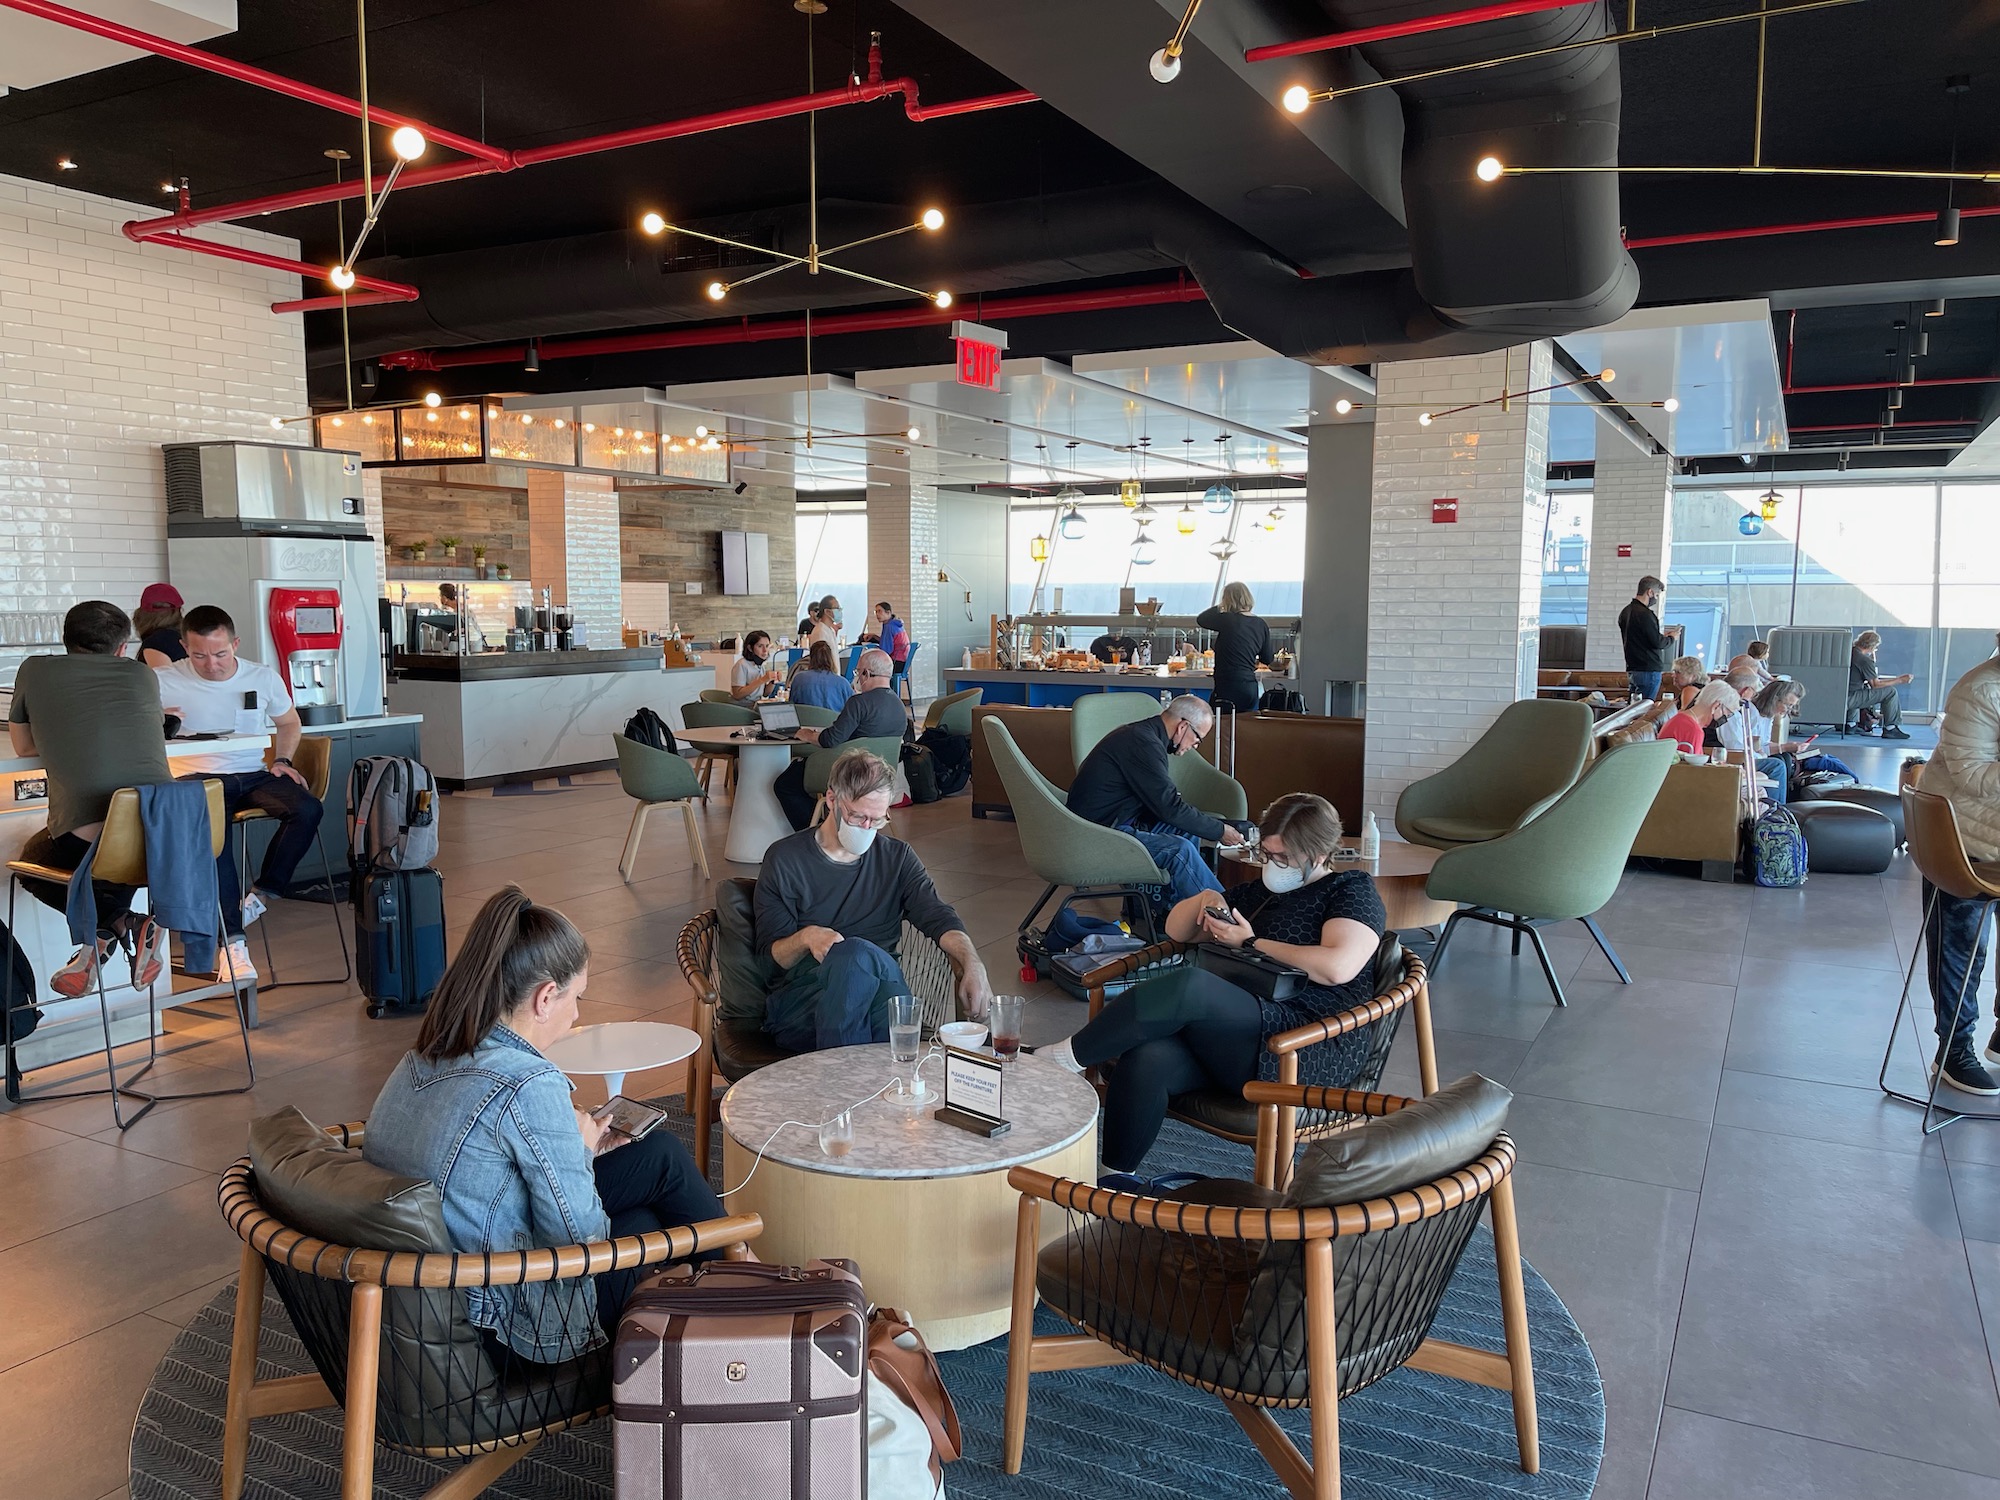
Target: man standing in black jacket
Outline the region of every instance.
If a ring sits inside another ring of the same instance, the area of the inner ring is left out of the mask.
[[[1672,658],[1671,643],[1662,628],[1656,608],[1663,596],[1665,585],[1659,578],[1649,575],[1639,581],[1635,596],[1617,618],[1622,640],[1626,667],[1634,696],[1650,700],[1659,696],[1662,676]]]
[[[1158,716],[1115,728],[1085,757],[1066,798],[1069,810],[1085,820],[1129,833],[1143,844],[1170,880],[1164,903],[1170,905],[1201,891],[1221,892],[1223,888],[1201,855],[1198,840],[1209,839],[1229,847],[1247,842],[1247,832],[1186,803],[1172,779],[1168,758],[1197,748],[1214,722],[1208,703],[1186,694],[1171,701]]]

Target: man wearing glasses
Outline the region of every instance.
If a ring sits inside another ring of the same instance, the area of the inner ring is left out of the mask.
[[[862,652],[857,665],[854,681],[855,690],[832,723],[821,728],[800,728],[797,738],[825,749],[862,739],[892,737],[901,740],[909,735],[909,718],[901,700],[891,687],[893,660],[879,648]],[[816,799],[804,789],[804,760],[796,759],[776,779],[773,790],[793,829],[803,830],[809,827]]]
[[[959,1003],[968,1016],[983,1017],[992,994],[985,969],[956,911],[942,899],[910,846],[885,835],[894,776],[889,764],[862,750],[840,757],[828,778],[829,814],[816,830],[797,833],[768,848],[754,895],[756,943],[779,971],[767,993],[764,1028],[779,1045],[797,1053],[888,1040],[888,997],[910,991],[896,955],[904,920],[938,943],[957,973]]]

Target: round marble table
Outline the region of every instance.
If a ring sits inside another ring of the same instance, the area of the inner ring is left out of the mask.
[[[566,1074],[583,1076],[600,1075],[606,1079],[607,1098],[620,1093],[627,1073],[665,1067],[685,1060],[700,1048],[700,1039],[694,1031],[677,1025],[648,1022],[610,1022],[575,1028],[549,1045],[543,1054]]]
[[[707,751],[736,754],[737,770],[725,856],[734,863],[759,864],[770,844],[794,832],[775,795],[774,783],[796,754],[808,754],[815,747],[807,742],[754,739],[755,729],[716,727],[676,731],[676,740]]]
[[[1369,862],[1346,858],[1336,863],[1335,869],[1359,868],[1370,872],[1383,903],[1389,931],[1406,931],[1436,925],[1448,919],[1457,906],[1454,902],[1435,901],[1427,895],[1427,881],[1441,850],[1385,838],[1380,841],[1378,859]],[[1230,849],[1222,850],[1223,882],[1260,879],[1262,860]],[[1358,851],[1358,838],[1342,838],[1342,849]]]
[[[735,1084],[721,1103],[726,1187],[748,1182],[727,1199],[732,1213],[757,1212],[766,1225],[756,1247],[763,1260],[794,1264],[817,1257],[847,1257],[857,1262],[870,1301],[907,1310],[933,1349],[960,1349],[995,1337],[1008,1329],[1018,1193],[1007,1184],[1008,1168],[1029,1163],[1055,1176],[1096,1181],[1098,1099],[1089,1084],[1056,1064],[1023,1054],[1005,1069],[1002,1108],[1013,1128],[997,1138],[980,1137],[878,1098],[854,1110],[852,1152],[834,1159],[821,1152],[816,1129],[779,1125],[796,1119],[819,1123],[881,1087],[892,1074],[886,1043],[799,1055],[760,1070]],[[1061,1232],[1062,1215],[1044,1214],[1044,1242]],[[941,1066],[933,1060],[923,1072],[935,1095]],[[764,1160],[751,1170],[768,1139]]]

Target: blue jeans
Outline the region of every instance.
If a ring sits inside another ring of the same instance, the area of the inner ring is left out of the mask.
[[[1803,757],[1799,760],[1799,769],[1803,773],[1831,772],[1852,777],[1859,781],[1859,776],[1844,762],[1830,755],[1816,754],[1811,756]]]
[[[1146,848],[1156,864],[1169,878],[1162,899],[1168,908],[1189,896],[1205,891],[1221,894],[1223,888],[1201,853],[1198,841],[1193,836],[1174,828],[1157,824],[1142,826],[1126,824],[1119,830],[1133,836]]]
[[[727,1212],[685,1146],[667,1129],[660,1126],[646,1136],[592,1159],[593,1175],[613,1238],[657,1232],[722,1216]],[[656,1267],[637,1267],[600,1273],[594,1278],[600,1325],[615,1335],[620,1312],[639,1280],[653,1273]],[[714,1251],[693,1258],[701,1262],[713,1258]]]
[[[1649,700],[1659,697],[1663,675],[1661,671],[1645,672],[1629,671],[1628,676],[1632,692],[1635,696]]]
[[[844,938],[830,948],[824,961],[815,961],[809,954],[793,966],[782,983],[767,996],[765,1029],[779,1045],[798,1053],[888,1040],[887,1002],[891,994],[908,992],[908,983],[896,959],[882,948],[864,939]]]
[[[279,894],[287,892],[300,863],[315,844],[324,812],[323,805],[302,784],[266,771],[223,773],[212,777],[222,783],[226,815],[231,819],[241,810],[253,808],[266,812],[278,822],[254,883],[257,888]],[[241,890],[232,837],[217,860],[218,894],[228,937],[243,936]]]
[[[1756,768],[1759,774],[1771,778],[1775,784],[1767,793],[1769,800],[1781,805],[1787,801],[1787,774],[1786,763],[1778,757],[1765,757],[1757,759]]]
[[[1927,976],[1932,994],[1941,1056],[1969,1052],[1976,1053],[1974,1038],[1979,1012],[1978,990],[1986,956],[1986,902],[1952,896],[1923,881],[1922,896],[1929,914],[1925,929]]]

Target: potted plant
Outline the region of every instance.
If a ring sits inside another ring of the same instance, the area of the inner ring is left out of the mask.
[[[426,562],[428,550],[428,541],[424,539],[418,539],[409,544],[409,555],[416,563]]]
[[[496,572],[498,579],[504,581],[511,579],[511,568],[509,564],[505,563],[496,564]]]
[[[443,551],[443,556],[446,561],[452,561],[456,559],[460,538],[453,536],[442,536],[438,539]]]
[[[476,576],[480,579],[485,579],[487,575],[486,555],[488,550],[485,545],[475,543],[472,550]]]

